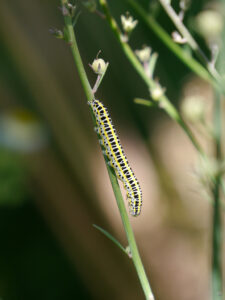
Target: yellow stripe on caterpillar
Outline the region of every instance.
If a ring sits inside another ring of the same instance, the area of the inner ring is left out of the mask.
[[[101,137],[100,143],[105,149],[104,153],[109,160],[109,165],[114,168],[116,174],[119,179],[123,181],[124,187],[126,189],[130,212],[132,216],[137,216],[140,214],[142,205],[142,193],[140,185],[131,168],[125,154],[120,142],[119,138],[115,130],[108,112],[106,108],[99,100],[94,99],[88,103],[91,105],[91,106],[96,119],[97,127],[95,130]]]

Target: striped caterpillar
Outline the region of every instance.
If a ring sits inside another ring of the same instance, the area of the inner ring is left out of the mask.
[[[137,216],[141,213],[142,199],[142,192],[139,183],[132,170],[127,159],[115,129],[112,123],[112,121],[106,108],[99,100],[94,99],[89,102],[95,116],[97,124],[95,130],[101,137],[100,143],[104,148],[103,154],[106,155],[109,160],[109,164],[115,171],[117,177],[122,181],[127,192],[127,197],[129,205],[129,209],[132,216]]]

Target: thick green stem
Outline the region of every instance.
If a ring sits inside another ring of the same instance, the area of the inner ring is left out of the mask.
[[[158,85],[152,78],[148,77],[143,67],[130,47],[127,42],[125,42],[117,24],[113,17],[111,16],[106,0],[98,0],[103,9],[107,20],[119,43],[121,47],[128,59],[131,63],[137,72],[144,81],[148,87],[148,88],[153,89]],[[203,152],[200,146],[193,135],[191,131],[182,118],[176,109],[165,95],[162,95],[159,100],[161,106],[173,120],[175,120],[184,130],[187,135],[190,139],[196,149],[201,153]]]
[[[149,299],[155,300],[154,299],[147,277],[141,260],[132,229],[128,216],[124,202],[116,176],[114,170],[108,166],[106,158],[105,159],[107,168],[110,179],[114,193],[120,213],[125,230],[127,237],[133,262],[143,289],[146,299],[151,300]],[[90,100],[94,98],[93,92],[90,85],[88,80],[86,74],[79,51],[77,44],[73,27],[72,23],[72,19],[70,15],[64,13],[65,26],[67,35],[73,56],[82,85],[86,95],[87,99]],[[62,5],[64,6],[68,4],[68,0],[61,0]]]

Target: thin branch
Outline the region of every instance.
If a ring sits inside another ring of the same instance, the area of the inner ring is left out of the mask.
[[[221,207],[220,199],[221,197],[222,175],[221,173],[216,177],[213,192],[213,216],[212,247],[212,300],[222,300],[222,239],[223,241],[222,234]],[[214,125],[215,147],[215,155],[218,162],[222,161],[221,143],[222,125],[221,112],[222,114],[221,107],[221,96],[218,92],[215,93],[214,116]]]
[[[160,89],[160,85],[153,80],[152,78],[148,77],[142,65],[137,58],[135,54],[128,44],[124,40],[121,32],[114,18],[111,16],[106,0],[98,0],[103,9],[106,16],[106,20],[107,20],[121,47],[128,59],[135,69],[140,76],[144,81],[150,90],[159,87]],[[184,121],[176,109],[169,100],[163,93],[162,95],[158,100],[160,107],[164,109],[170,117],[180,125],[184,130],[187,135],[190,139],[192,143],[199,153],[203,154],[203,151],[189,128]]]
[[[172,40],[170,35],[161,27],[153,17],[147,13],[137,1],[133,0],[123,0],[125,1],[129,3],[129,4],[134,10],[142,19],[145,23],[157,36],[171,51],[173,53],[191,70],[200,77],[208,82],[209,82],[216,88],[220,87],[219,86],[218,82],[212,76],[207,69],[200,64],[200,63],[187,53],[178,45]]]
[[[220,76],[214,67],[213,68],[210,60],[209,60],[193,37],[192,36],[189,31],[184,24],[179,16],[168,2],[167,0],[158,0],[161,4],[174,24],[181,34],[186,40],[188,44],[189,44],[193,51],[195,51],[200,60],[206,67],[208,71],[215,79],[220,84],[221,80]]]

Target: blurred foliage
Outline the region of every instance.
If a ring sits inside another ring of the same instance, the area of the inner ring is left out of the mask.
[[[23,203],[27,197],[28,190],[27,183],[27,176],[26,172],[25,167],[22,163],[21,159],[14,153],[1,149],[0,150],[0,183],[1,181],[0,190],[0,205],[19,205]]]

